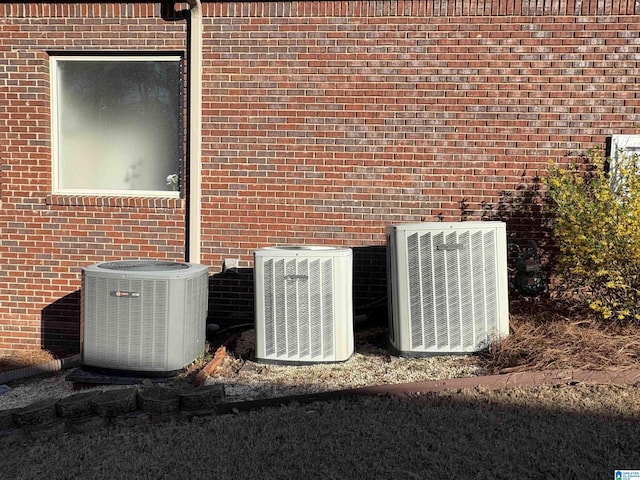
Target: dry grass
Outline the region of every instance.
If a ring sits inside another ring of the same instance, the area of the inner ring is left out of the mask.
[[[33,366],[45,363],[57,359],[54,355],[45,350],[16,350],[9,353],[1,354],[0,357],[0,372],[14,370]]]
[[[640,356],[640,326],[634,325],[621,326],[595,319],[589,312],[579,311],[566,304],[535,301],[512,305],[511,323],[511,334],[500,342],[493,345],[489,352],[481,358],[487,362],[486,368],[493,373],[505,373],[517,371],[574,368],[598,370],[610,368],[636,366]]]
[[[0,463],[0,478],[26,479],[53,478],[203,478],[208,477],[241,479],[259,476],[277,479],[387,478],[392,479],[423,478],[523,479],[610,478],[618,468],[636,468],[640,433],[640,387],[636,385],[568,385],[525,389],[456,391],[398,397],[367,397],[299,405],[295,404],[238,414],[197,418],[191,422],[149,425],[119,429],[99,429],[83,434],[34,437],[4,448],[4,461]],[[535,301],[512,305],[512,335],[493,347],[487,355],[473,357],[497,371],[561,368],[605,368],[636,364],[640,348],[640,327],[616,327],[600,323],[587,315],[561,306]],[[204,451],[185,461],[185,451]],[[246,353],[250,346],[239,344],[238,351]]]
[[[37,479],[161,479],[227,478],[237,480],[264,478],[276,480],[305,479],[309,480],[382,478],[386,480],[431,479],[518,480],[612,479],[617,468],[637,468],[640,431],[640,388],[632,386],[614,387],[578,385],[558,388],[517,389],[496,392],[480,391],[445,392],[415,396],[410,398],[364,397],[306,404],[294,404],[231,415],[213,415],[195,419],[191,422],[163,423],[122,428],[98,429],[86,433],[28,437],[16,444],[3,445],[0,478],[16,480]]]

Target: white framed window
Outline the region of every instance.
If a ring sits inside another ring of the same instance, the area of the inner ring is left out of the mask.
[[[635,135],[622,134],[618,135],[612,135],[609,157],[609,172],[613,190],[616,192],[624,191],[624,174],[626,168],[628,172],[630,164],[634,165],[634,172],[640,167],[639,163],[640,159],[640,135]]]
[[[178,55],[99,55],[51,55],[53,178],[53,193],[134,196],[161,196],[178,197],[180,193],[183,149],[182,80],[182,57]]]

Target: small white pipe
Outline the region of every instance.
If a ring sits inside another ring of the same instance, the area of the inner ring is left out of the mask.
[[[202,180],[202,56],[202,9],[200,0],[188,0],[190,8],[190,30],[189,75],[190,94],[189,105],[190,125],[189,138],[190,150],[189,159],[190,163],[189,176],[189,195],[188,199],[189,205],[189,233],[188,256],[187,261],[194,263],[201,263],[201,208],[202,196],[201,192]]]
[[[0,385],[8,382],[41,374],[54,372],[78,366],[80,365],[80,353],[72,356],[47,362],[39,365],[12,370],[0,373]]]

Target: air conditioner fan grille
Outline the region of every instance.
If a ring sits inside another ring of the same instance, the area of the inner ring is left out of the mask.
[[[466,350],[473,347],[498,328],[498,313],[495,244],[495,230],[471,231],[458,230],[451,232],[417,232],[407,236],[407,260],[411,348],[418,350],[430,349],[435,351]]]
[[[332,259],[283,259],[273,258],[264,261],[264,324],[265,354],[270,357],[285,359],[292,358],[326,360],[334,356],[333,280]]]

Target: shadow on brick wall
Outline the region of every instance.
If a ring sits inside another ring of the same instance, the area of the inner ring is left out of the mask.
[[[253,323],[254,319],[253,309],[254,305],[253,268],[239,268],[229,270],[212,275],[209,279],[209,287],[208,324],[217,324],[222,329]]]
[[[534,296],[547,295],[551,293],[548,287],[556,264],[558,251],[552,240],[551,222],[547,212],[547,200],[540,177],[536,177],[529,179],[523,179],[522,183],[515,189],[510,191],[502,191],[497,205],[483,203],[482,220],[498,220],[506,223],[509,246],[508,251],[510,294],[516,296],[522,294],[528,297]],[[533,262],[533,268],[539,270],[539,274],[533,273],[525,268],[524,272],[517,266],[528,259]]]
[[[209,304],[208,323],[213,323],[224,329],[252,324],[254,320],[254,301],[253,268],[241,268],[229,270],[212,275],[209,282]],[[386,323],[386,251],[385,246],[366,246],[362,247],[353,247],[353,295],[354,313],[361,318],[365,315],[367,320]]]
[[[373,322],[386,327],[387,321],[387,306],[386,302],[387,288],[386,265],[386,246],[371,246],[353,247],[353,298],[355,315],[360,318],[366,316],[367,323]]]
[[[498,203],[494,204],[482,203],[482,209],[481,220],[502,221],[507,224],[507,232],[510,240],[520,242],[532,240],[542,247],[548,245],[550,240],[550,223],[546,210],[545,198],[540,179],[536,177],[519,185],[516,189],[501,192]]]
[[[48,350],[57,355],[68,355],[80,352],[80,289],[61,298],[50,304],[41,311],[41,344],[44,349]]]

